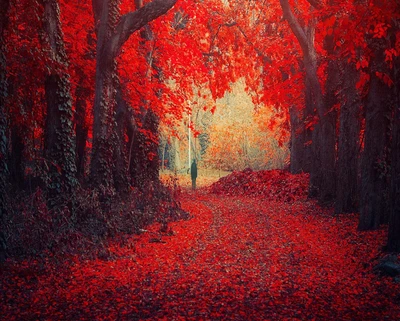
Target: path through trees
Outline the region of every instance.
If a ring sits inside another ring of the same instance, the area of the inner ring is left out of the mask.
[[[203,189],[198,192],[185,192],[181,195],[182,207],[192,215],[191,219],[170,224],[168,232],[160,233],[158,225],[153,225],[142,235],[112,241],[107,246],[108,254],[101,259],[91,260],[75,257],[61,264],[47,259],[17,265],[7,264],[0,290],[6,294],[0,298],[3,319],[12,320],[16,317],[30,319],[163,320],[279,320],[287,319],[351,320],[396,320],[400,314],[399,287],[391,278],[381,278],[372,272],[380,247],[385,241],[384,230],[355,233],[358,218],[354,215],[332,216],[330,212],[315,206],[314,202],[302,201],[291,203],[263,201],[260,197],[212,195]]]

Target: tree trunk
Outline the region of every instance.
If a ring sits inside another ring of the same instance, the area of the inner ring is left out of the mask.
[[[131,157],[130,172],[133,186],[140,188],[144,187],[148,182],[152,181],[154,182],[158,180],[159,167],[158,150],[158,118],[150,108],[146,113],[142,129],[153,134],[149,137],[138,130],[135,132]]]
[[[390,200],[390,216],[389,221],[388,244],[388,251],[400,252],[400,93],[399,86],[397,85],[396,90],[396,94],[397,102],[394,114],[393,130],[392,137],[393,140],[392,145],[391,183]],[[395,73],[395,84],[400,83],[400,72],[399,67],[400,63],[400,59],[396,58],[397,62]]]
[[[342,89],[340,113],[337,171],[335,213],[351,213],[358,212],[359,204],[358,170],[360,145],[359,139],[360,135],[360,114],[362,102],[356,84],[359,78],[359,73],[354,65],[342,60],[341,67]]]
[[[61,196],[64,192],[70,192],[77,184],[76,176],[75,153],[75,141],[73,125],[72,99],[70,93],[70,83],[69,76],[67,72],[68,64],[68,60],[65,51],[61,27],[58,2],[54,0],[43,1],[44,11],[43,27],[46,34],[52,61],[61,67],[51,69],[51,74],[46,77],[45,86],[45,92],[47,107],[45,130],[45,145],[44,154],[48,164],[50,182],[46,185],[51,197]]]
[[[152,109],[148,102],[143,99],[142,98],[143,104],[141,114],[137,116],[142,118],[143,127],[142,128],[145,132],[150,133],[150,136],[139,131],[135,134],[136,142],[131,157],[131,178],[134,186],[142,188],[150,182],[159,182],[159,169],[160,169],[158,152],[159,148],[159,121],[158,117]],[[148,72],[142,76],[143,78],[147,77],[151,83],[151,69],[155,71],[154,79],[159,82],[161,81],[161,70],[156,66],[155,59],[152,52],[147,52],[146,57],[147,63],[149,67]],[[141,32],[141,50],[142,52],[147,41],[153,41],[153,34],[150,26],[147,25]],[[135,5],[138,11],[144,9],[142,0],[135,0]]]
[[[78,86],[76,90],[76,104],[75,121],[76,143],[76,151],[75,149],[76,157],[77,176],[81,181],[84,177],[85,170],[86,164],[86,144],[88,136],[89,129],[86,123],[87,102],[86,102],[88,98],[87,89],[83,87],[83,78],[81,78],[79,82]]]
[[[11,154],[9,164],[9,171],[11,180],[16,188],[19,189],[23,187],[24,179],[24,171],[22,161],[23,163],[23,154],[25,147],[25,143],[23,139],[23,134],[21,133],[25,130],[23,128],[19,128],[16,126],[12,126],[11,131]]]
[[[144,127],[151,132],[155,136],[147,143],[146,154],[146,171],[148,178],[151,182],[155,182],[159,180],[159,168],[158,145],[158,137],[159,119],[157,115],[151,110],[148,111],[147,121]]]
[[[113,147],[114,149],[115,168],[114,175],[114,185],[117,191],[127,191],[129,186],[128,171],[127,151],[126,150],[127,148],[125,140],[125,134],[127,126],[127,120],[129,117],[127,111],[128,107],[127,104],[123,98],[121,88],[118,87],[117,91],[116,100],[117,105],[116,116],[116,124],[115,131],[114,135],[115,143]]]
[[[75,153],[75,140],[73,128],[72,100],[69,93],[70,89],[69,78],[65,73],[61,75],[51,75],[47,77],[45,86],[47,109],[45,132],[45,148],[44,153],[48,163],[49,170],[50,182],[47,186],[52,197],[62,193],[71,192],[77,184],[76,176]]]
[[[140,187],[143,182],[141,175],[143,175],[142,162],[140,161],[142,157],[140,156],[143,154],[142,150],[143,140],[144,142],[143,134],[137,129],[133,130],[131,135],[130,133],[130,141],[131,139],[130,147],[131,145],[130,152],[130,157],[129,172],[132,186]]]
[[[95,20],[99,24],[96,26],[97,40],[96,63],[96,76],[93,131],[93,146],[91,162],[91,179],[94,186],[104,185],[109,186],[112,182],[114,169],[113,154],[113,149],[110,145],[114,131],[113,125],[114,121],[115,97],[115,84],[112,77],[115,75],[116,65],[115,60],[119,53],[122,46],[133,33],[147,24],[151,21],[164,14],[175,5],[176,0],[154,0],[144,6],[133,12],[129,12],[118,19],[118,11],[116,3],[108,0],[93,0],[93,4]]]
[[[309,173],[311,169],[311,137],[312,133],[306,125],[307,113],[308,115],[307,107],[302,111],[298,111],[293,105],[290,109],[291,135],[290,140],[290,171],[292,174],[305,173]],[[307,101],[306,97],[306,106],[308,106]]]
[[[327,72],[327,79],[325,85],[325,90],[324,101],[322,105],[323,110],[321,119],[317,126],[321,131],[320,135],[321,141],[321,162],[320,173],[321,179],[319,189],[320,190],[319,199],[322,202],[331,202],[335,199],[336,185],[336,133],[337,113],[335,107],[338,101],[337,96],[337,92],[339,85],[339,76],[340,78],[338,59],[330,58],[328,63]],[[326,36],[324,40],[324,47],[328,54],[334,56],[336,53],[334,49],[334,36]]]
[[[318,121],[315,126],[312,136],[313,164],[310,177],[310,197],[316,197],[323,204],[333,202],[335,195],[335,185],[336,179],[335,166],[336,154],[335,150],[336,144],[336,112],[334,108],[337,101],[336,94],[339,78],[337,60],[330,59],[327,70],[327,79],[325,84],[326,92],[322,97],[322,91],[316,74],[317,66],[312,67],[315,73],[309,81],[312,89],[312,94],[315,100],[315,106],[317,110],[318,117]],[[327,37],[324,41],[324,46],[328,53],[333,54],[333,37]],[[310,47],[313,46],[314,39],[308,36]],[[313,88],[313,86],[319,86],[319,88]]]
[[[172,147],[173,152],[171,152],[172,157],[171,158],[171,163],[174,171],[177,171],[181,169],[181,162],[179,144],[179,139],[173,136]]]
[[[335,118],[327,107],[323,96],[321,86],[317,74],[317,55],[314,43],[314,30],[313,21],[310,21],[310,25],[304,29],[292,12],[288,0],[279,0],[284,14],[284,18],[288,21],[290,27],[297,39],[302,49],[306,74],[306,90],[310,90],[312,101],[317,113],[318,122],[314,129],[312,137],[312,158],[313,162],[310,174],[310,197],[316,197],[323,202],[330,201],[334,198],[335,170]]]
[[[313,134],[313,139],[312,143],[314,160],[315,161],[311,171],[311,180],[310,184],[315,188],[315,192],[314,196],[317,197],[320,202],[325,203],[333,202],[335,195],[335,183],[336,179],[335,172],[335,145],[336,141],[335,134],[335,124],[336,120],[333,114],[326,111],[323,118],[316,124]]]
[[[5,237],[1,227],[4,226],[3,222],[4,218],[7,213],[7,201],[6,197],[8,182],[8,171],[6,155],[7,155],[7,135],[8,127],[6,113],[7,82],[6,69],[6,59],[5,54],[6,50],[6,46],[4,38],[4,30],[6,29],[8,22],[8,12],[10,1],[8,0],[0,0],[0,263],[6,258],[6,249],[7,249]]]
[[[162,138],[161,141],[160,145],[161,161],[161,169],[163,172],[166,168],[165,164],[167,151],[168,146],[168,142],[166,138]]]
[[[91,163],[90,167],[91,183],[95,186],[113,186],[113,174],[114,168],[112,143],[113,123],[115,108],[115,85],[113,79],[116,73],[116,63],[114,58],[104,56],[104,48],[106,40],[99,30],[98,36],[96,56],[96,73],[95,96],[94,108],[93,137]]]
[[[370,64],[370,86],[365,107],[365,143],[362,157],[361,180],[360,217],[358,228],[360,230],[368,230],[377,229],[383,223],[388,222],[388,171],[390,167],[388,154],[388,150],[390,142],[390,122],[393,99],[392,89],[379,78],[376,74],[378,72],[391,73],[385,62],[385,55],[384,51],[386,43],[386,39],[374,39],[369,41],[375,55]]]
[[[115,57],[111,55],[108,44],[110,40],[112,32],[119,15],[118,9],[118,5],[114,2],[106,0],[93,0],[94,18],[96,23],[95,28],[97,38],[96,47],[96,68],[95,91],[95,97],[93,109],[93,134],[92,151],[90,169],[90,180],[93,185],[97,187],[101,185],[106,186],[113,186],[113,173],[114,167],[112,147],[112,138],[115,103],[114,87],[113,76],[115,75],[116,67]]]

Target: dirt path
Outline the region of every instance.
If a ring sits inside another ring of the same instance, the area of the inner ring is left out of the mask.
[[[185,192],[182,196],[182,206],[194,216],[189,220],[170,224],[174,235],[160,234],[158,225],[153,226],[144,234],[134,237],[123,243],[115,242],[109,245],[110,256],[108,260],[85,261],[75,258],[68,265],[57,267],[48,262],[36,262],[35,273],[22,273],[27,269],[21,264],[8,274],[1,288],[4,294],[0,301],[0,319],[7,320],[198,320],[397,320],[400,315],[399,288],[391,279],[380,279],[371,272],[372,259],[377,256],[377,244],[383,243],[384,237],[382,231],[365,234],[355,234],[355,217],[334,218],[328,213],[316,212],[314,204],[308,203],[289,204],[269,202],[247,197],[225,197],[209,194],[203,191]]]

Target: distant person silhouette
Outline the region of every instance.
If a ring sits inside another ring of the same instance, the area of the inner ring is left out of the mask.
[[[194,158],[193,161],[191,165],[190,172],[191,172],[192,188],[194,190],[196,189],[196,185],[197,171],[197,166],[196,161]]]

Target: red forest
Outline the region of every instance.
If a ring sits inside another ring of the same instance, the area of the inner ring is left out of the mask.
[[[0,0],[0,279],[0,320],[400,320],[400,4],[398,0],[273,0],[269,1],[203,0]]]

